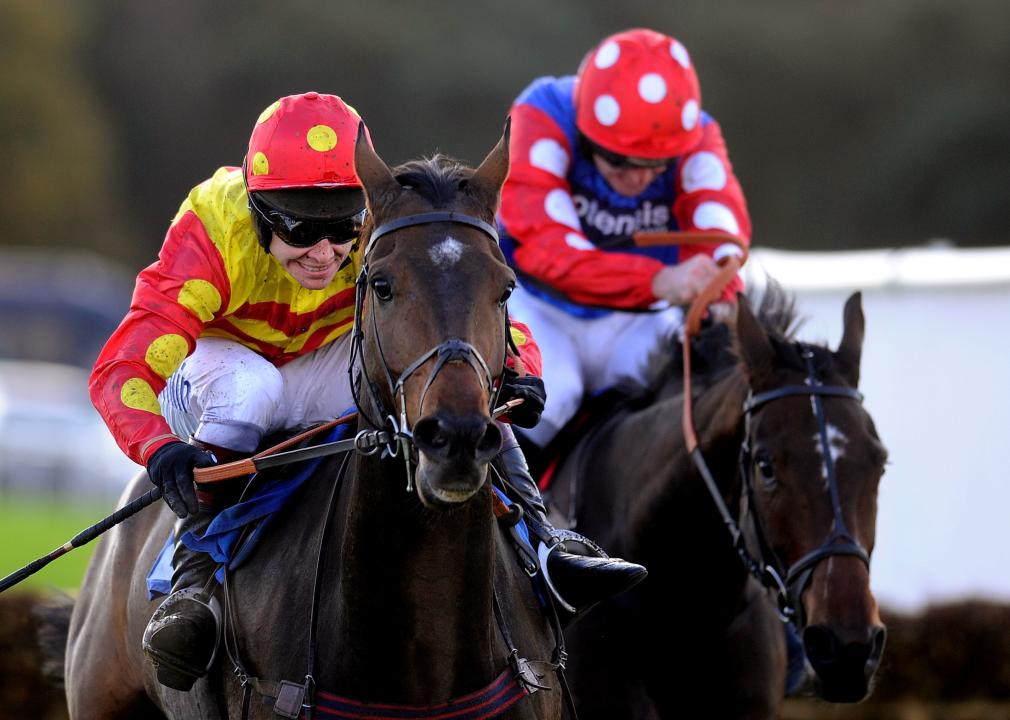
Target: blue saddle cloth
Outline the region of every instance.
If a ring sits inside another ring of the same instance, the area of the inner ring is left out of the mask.
[[[218,563],[217,578],[220,583],[224,581],[224,567],[231,571],[239,567],[248,557],[272,519],[296,491],[314,472],[322,459],[318,458],[302,462],[296,473],[266,481],[259,486],[251,497],[226,509],[216,516],[201,537],[187,531],[179,540],[191,550],[206,552]],[[172,567],[171,562],[177,540],[171,532],[147,576],[148,599],[169,593],[171,588]],[[353,425],[349,423],[332,428],[319,442],[331,442],[342,439],[350,434]],[[254,525],[245,542],[236,550],[236,546],[244,528]]]

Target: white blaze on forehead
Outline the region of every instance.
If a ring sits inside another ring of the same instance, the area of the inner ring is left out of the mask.
[[[832,463],[835,463],[844,456],[845,450],[848,443],[848,438],[835,426],[829,423],[826,428],[827,432],[827,439]],[[822,457],[821,469],[821,473],[827,487],[828,480],[827,467],[824,456],[820,433],[816,432],[813,436],[815,451]],[[814,396],[811,396],[811,402],[813,406],[815,402]],[[816,417],[816,407],[813,407],[814,413]]]
[[[444,240],[429,249],[429,255],[433,263],[440,268],[446,269],[454,265],[459,261],[464,249],[464,245],[449,235]]]

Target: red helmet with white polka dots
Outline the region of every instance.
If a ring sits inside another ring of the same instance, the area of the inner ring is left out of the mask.
[[[592,143],[621,156],[656,160],[676,157],[688,151],[700,141],[701,128],[699,83],[689,55],[683,45],[672,37],[647,29],[633,29],[607,37],[585,57],[579,70],[575,88],[576,122],[579,131]]]
[[[361,119],[356,110],[334,95],[308,92],[284,97],[274,102],[261,113],[250,138],[246,160],[246,182],[249,192],[302,188],[324,188],[361,187],[354,168],[354,148]]]

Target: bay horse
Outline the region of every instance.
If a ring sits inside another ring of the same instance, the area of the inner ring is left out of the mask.
[[[367,243],[358,285],[352,366],[359,405],[358,435],[386,444],[382,454],[348,453],[325,460],[266,529],[250,559],[225,579],[225,641],[209,674],[186,693],[160,686],[141,650],[142,633],[156,605],[146,596],[145,577],[175,519],[166,508],[133,517],[104,536],[90,565],[72,615],[66,659],[67,693],[72,720],[124,718],[426,717],[481,718],[561,718],[563,699],[555,670],[558,645],[535,590],[493,515],[488,462],[498,453],[502,435],[491,415],[506,356],[506,300],[515,280],[498,247],[493,221],[508,168],[508,129],[476,171],[439,155],[390,170],[359,134],[354,162],[368,201],[369,217],[360,240]],[[146,489],[138,478],[125,494],[131,498]]]
[[[844,308],[844,333],[837,351],[796,341],[792,334],[796,319],[793,300],[771,283],[756,317],[742,297],[734,325],[711,325],[692,341],[690,365],[699,448],[711,472],[713,495],[691,460],[682,433],[684,385],[680,342],[659,349],[651,359],[648,386],[624,389],[619,407],[583,435],[554,478],[552,502],[576,520],[575,528],[619,555],[649,567],[649,577],[636,588],[603,605],[567,629],[572,687],[582,718],[668,718],[699,715],[723,718],[774,718],[784,696],[786,653],[780,614],[792,613],[817,680],[817,693],[828,701],[849,702],[863,698],[882,655],[885,633],[869,583],[869,560],[874,544],[878,485],[887,455],[857,390],[864,321],[859,293],[849,298]]]

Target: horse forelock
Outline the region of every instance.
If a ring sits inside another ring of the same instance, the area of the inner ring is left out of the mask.
[[[468,192],[469,182],[475,171],[457,159],[440,153],[434,155],[409,161],[400,165],[393,169],[394,176],[400,184],[431,205],[432,209],[459,208],[477,215],[486,222],[493,222],[495,208],[488,206]]]

